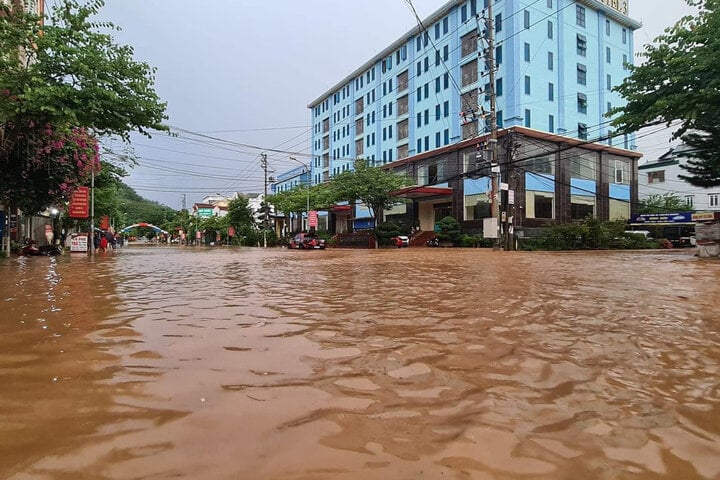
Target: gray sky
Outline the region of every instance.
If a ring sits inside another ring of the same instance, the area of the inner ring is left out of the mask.
[[[181,0],[107,0],[101,16],[123,29],[115,35],[116,42],[134,46],[136,59],[157,67],[156,89],[160,97],[168,103],[169,124],[180,134],[175,138],[159,133],[150,140],[135,136],[132,143],[141,163],[125,181],[141,195],[177,209],[181,207],[184,192],[188,209],[207,193],[262,192],[264,186],[259,154],[267,150],[271,169],[278,173],[300,165],[288,159],[289,154],[271,153],[270,149],[296,152],[298,161],[307,162],[310,143],[310,114],[307,105],[415,25],[414,19],[404,0],[367,0],[359,3],[337,0],[215,0],[208,2]],[[645,25],[635,35],[636,51],[691,10],[683,0],[630,0],[630,16]],[[638,145],[648,158],[656,157],[668,149],[668,134],[658,133],[638,140]],[[425,18],[443,5],[446,0],[413,0],[420,18]],[[220,138],[247,146],[225,144],[184,131]]]

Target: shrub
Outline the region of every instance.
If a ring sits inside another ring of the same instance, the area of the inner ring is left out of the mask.
[[[402,232],[399,225],[393,222],[386,222],[378,224],[375,233],[379,243],[379,245],[384,246],[392,245],[391,238],[402,234]]]
[[[453,216],[446,216],[437,223],[439,230],[437,234],[438,239],[442,242],[451,242],[456,245],[460,242],[461,234],[461,230],[459,222]]]

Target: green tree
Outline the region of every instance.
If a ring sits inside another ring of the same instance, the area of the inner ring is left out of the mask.
[[[228,205],[228,213],[225,218],[227,219],[227,224],[235,227],[236,231],[239,231],[242,226],[253,225],[254,221],[247,197],[239,196],[237,198],[230,201]]]
[[[131,130],[147,135],[149,129],[168,130],[162,123],[165,118],[165,104],[160,102],[154,90],[154,70],[146,64],[132,60],[132,47],[116,45],[109,33],[102,33],[100,29],[111,31],[118,29],[110,23],[99,24],[92,20],[104,4],[104,0],[90,0],[85,5],[75,0],[61,0],[43,22],[35,15],[14,6],[0,4],[0,117],[0,200],[12,207],[16,206],[33,213],[49,205],[65,202],[75,187],[85,181],[91,169],[96,168],[98,160],[96,138],[102,135],[116,135],[128,141]],[[22,185],[8,179],[20,179]]]
[[[396,197],[391,196],[392,192],[412,184],[412,180],[406,176],[396,174],[382,168],[370,166],[366,160],[357,160],[355,164],[355,168],[335,176],[330,183],[330,190],[335,201],[348,201],[352,203],[358,200],[365,204],[370,210],[373,221],[377,224],[378,217],[386,210],[399,201]]]
[[[612,123],[622,133],[631,133],[648,126],[663,124],[670,126],[673,121],[680,121],[680,127],[673,133],[673,137],[682,139],[690,148],[679,154],[688,158],[687,164],[682,167],[689,173],[680,177],[694,185],[706,187],[720,185],[720,74],[717,66],[720,61],[720,0],[687,0],[689,5],[700,7],[697,15],[684,17],[651,44],[644,47],[645,62],[639,66],[629,66],[631,73],[620,86],[615,88],[626,100],[626,105],[612,110],[609,115],[620,114]]]
[[[692,206],[688,204],[685,200],[672,193],[667,193],[663,194],[654,194],[647,197],[641,201],[638,207],[638,213],[644,214],[663,213],[670,213],[693,210]]]

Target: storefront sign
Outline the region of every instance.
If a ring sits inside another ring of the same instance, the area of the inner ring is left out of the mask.
[[[89,214],[89,187],[78,187],[73,193],[71,199],[68,212],[68,216],[71,218],[88,218]]]
[[[693,213],[692,216],[692,220],[697,222],[698,221],[712,221],[716,219],[717,213],[715,212],[701,212],[697,213]]]
[[[635,224],[656,223],[689,223],[693,222],[692,217],[692,212],[678,212],[676,213],[650,214],[635,214],[631,215],[631,223]]]
[[[310,228],[317,228],[318,224],[318,212],[316,211],[312,211],[308,212],[308,223]]]
[[[629,0],[599,0],[604,4],[612,8],[625,15],[628,15],[629,11]]]
[[[77,234],[71,236],[71,240],[70,251],[73,252],[79,252],[86,253],[88,249],[87,235]]]

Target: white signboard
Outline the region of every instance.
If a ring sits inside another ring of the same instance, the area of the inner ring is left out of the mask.
[[[72,235],[71,238],[70,252],[79,252],[86,253],[88,249],[88,239],[87,235],[83,235],[77,234],[79,235]]]

